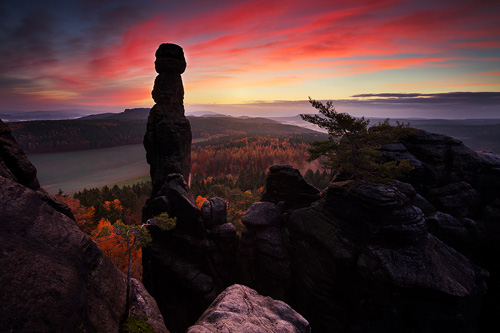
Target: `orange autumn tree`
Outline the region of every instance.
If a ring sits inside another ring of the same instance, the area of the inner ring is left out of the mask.
[[[129,257],[128,259],[129,250],[127,247],[127,240],[121,235],[115,232],[116,227],[115,226],[119,221],[113,225],[108,219],[103,218],[99,222],[97,228],[93,231],[92,236],[93,240],[97,243],[103,252],[109,257],[113,264],[125,274],[128,272],[129,266]],[[133,248],[131,254],[131,274],[133,278],[142,279],[142,252],[140,248]]]
[[[203,197],[199,195],[199,197],[198,195],[195,201],[197,208],[201,210],[202,207],[205,201],[207,201],[207,198]]]
[[[134,251],[138,251],[149,244],[152,240],[149,232],[146,226],[155,226],[165,230],[170,230],[176,227],[176,218],[170,218],[167,213],[163,213],[150,219],[145,223],[141,225],[127,225],[119,221],[112,225],[109,221],[104,219],[100,221],[99,226],[93,234],[93,238],[102,245],[110,245],[111,251],[121,249],[123,245],[126,251],[127,265],[127,279],[126,302],[126,318],[128,317],[130,308],[130,294],[131,284],[132,266]]]
[[[77,224],[81,230],[90,235],[95,227],[95,225],[93,221],[93,217],[95,213],[95,207],[86,207],[81,205],[80,200],[72,198],[65,196],[57,196],[58,199],[67,204],[74,216]]]

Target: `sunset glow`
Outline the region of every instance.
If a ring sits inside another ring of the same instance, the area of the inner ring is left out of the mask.
[[[239,115],[296,114],[307,107],[306,98],[337,100],[347,111],[364,112],[369,105],[366,98],[352,97],[361,94],[405,93],[442,94],[457,92],[500,92],[500,6],[499,1],[403,1],[393,0],[371,1],[322,0],[302,1],[185,1],[179,2],[141,1],[7,1],[0,4],[0,111],[76,109],[119,112],[126,108],[152,106],[151,90],[156,73],[154,69],[154,52],[160,43],[169,42],[181,45],[184,49],[188,66],[183,78],[186,92],[185,101],[187,111],[208,110]],[[489,110],[483,109],[482,116],[500,117],[500,93],[488,98]],[[373,115],[390,116],[390,112],[381,113],[372,108]],[[428,111],[413,116],[428,117]]]

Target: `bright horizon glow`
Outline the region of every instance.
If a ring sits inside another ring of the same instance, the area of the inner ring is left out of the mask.
[[[128,0],[124,1],[51,1],[48,8],[44,1],[7,1],[0,5],[0,111],[80,109],[102,112],[117,112],[127,108],[152,106],[151,90],[156,74],[154,70],[154,53],[160,43],[176,43],[183,47],[188,65],[184,77],[186,111],[204,110],[235,115],[287,115],[315,111],[305,102],[309,96],[319,100],[333,100],[340,111],[360,115],[390,117],[461,118],[500,117],[500,95],[491,95],[485,100],[450,94],[456,92],[500,92],[500,3],[496,1],[423,1],[381,0],[243,1],[216,0],[211,2],[197,1],[169,2]],[[385,93],[401,94],[398,98],[386,99]],[[410,100],[405,94],[425,94]],[[428,103],[438,95],[440,102]],[[369,93],[372,97],[352,97]]]

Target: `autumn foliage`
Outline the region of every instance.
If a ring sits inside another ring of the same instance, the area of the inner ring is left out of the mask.
[[[241,218],[251,205],[262,197],[267,169],[274,164],[291,164],[303,169],[314,168],[306,174],[310,180],[319,183],[324,182],[325,174],[314,173],[319,165],[316,161],[312,164],[306,162],[308,143],[322,137],[315,134],[300,134],[291,136],[268,137],[224,136],[193,144],[191,181],[190,186],[196,200],[196,206],[200,209],[205,201],[218,196],[227,202],[227,220],[234,225],[240,234],[243,229]],[[61,194],[59,198],[70,207],[80,228],[92,237],[118,268],[127,274],[127,240],[115,232],[122,222],[127,228],[140,224],[142,207],[151,193],[151,182],[130,186],[118,187],[118,186],[88,189],[75,193],[73,198]],[[141,251],[138,247],[132,251],[132,277],[141,278]],[[103,230],[109,231],[108,235]]]
[[[112,224],[109,220],[102,218],[93,234],[93,238],[105,254],[110,258],[114,265],[126,274],[128,269],[128,255],[127,240],[122,236],[114,232]],[[139,248],[132,248],[132,260],[131,273],[132,277],[139,279],[142,277],[142,250]],[[107,229],[111,231],[104,237],[97,236],[103,233],[103,229]]]

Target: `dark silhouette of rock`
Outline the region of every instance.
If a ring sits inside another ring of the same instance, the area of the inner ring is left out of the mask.
[[[401,140],[408,153],[412,154],[422,165],[420,172],[415,173],[418,177],[412,176],[410,182],[420,194],[430,189],[441,187],[454,182],[465,182],[481,193],[482,199],[487,201],[498,195],[498,189],[500,186],[500,157],[492,155],[482,155],[475,152],[465,146],[462,142],[447,136],[427,132],[419,129],[415,134]]]
[[[290,236],[290,257],[292,261],[292,289],[300,291],[292,295],[290,303],[310,321],[313,328],[325,330],[334,326],[337,332],[351,331],[458,331],[467,332],[475,330],[475,322],[481,306],[481,298],[486,291],[485,282],[487,272],[472,264],[469,260],[426,232],[426,226],[421,212],[413,207],[402,193],[393,186],[365,183],[352,183],[329,188],[320,205],[291,212],[287,225]]]
[[[421,208],[426,217],[430,232],[466,256],[474,262],[489,271],[488,290],[479,322],[482,330],[496,323],[496,317],[500,310],[500,263],[497,258],[500,251],[500,232],[499,221],[500,211],[495,208],[499,199],[500,177],[500,156],[493,154],[479,154],[464,146],[462,142],[447,136],[419,130],[410,136],[401,140],[397,150],[383,149],[383,154],[390,159],[410,158],[411,164],[417,168],[404,180],[412,185],[418,192],[412,200],[413,205]]]
[[[179,45],[169,43],[165,43],[160,45],[155,53],[156,60],[155,63],[155,70],[159,73],[168,73],[183,74],[186,68],[186,62],[184,56],[183,50]]]
[[[1,133],[0,160],[0,265],[0,304],[0,332],[117,332],[121,321],[125,316],[126,277],[117,269],[89,236],[80,231],[74,220],[62,213],[70,209],[61,202],[58,209],[54,208],[54,199],[39,188],[35,169],[5,129],[4,124],[0,122]],[[132,290],[134,308],[131,315],[146,314],[158,332],[167,332],[154,301],[147,293],[140,282],[135,280]]]
[[[144,139],[147,161],[150,165],[150,171],[153,182],[153,194],[157,193],[166,181],[166,177],[172,173],[180,173],[187,181],[190,171],[190,158],[192,134],[189,122],[185,116],[183,103],[184,93],[181,75],[186,68],[186,64],[182,48],[178,45],[165,43],[160,45],[156,53],[155,69],[159,74],[155,80],[152,96],[156,103],[151,110],[148,119],[146,133]]]
[[[302,207],[306,206],[320,198],[319,190],[305,181],[298,170],[289,165],[276,165],[269,168],[269,173],[267,177],[265,191],[261,201],[270,202],[283,205],[286,207]]]
[[[194,204],[194,199],[181,174],[170,174],[157,196],[154,200],[149,199],[143,210],[143,218],[147,219],[164,212],[168,212],[169,216],[178,218],[176,228],[170,231],[162,231],[157,228],[150,228],[153,241],[148,247],[143,249],[143,280],[147,289],[155,298],[165,319],[168,328],[173,331],[184,331],[188,326],[192,325],[219,293],[232,282],[232,272],[238,240],[234,226],[226,222],[220,215],[223,206],[225,211],[226,203],[220,199],[212,199],[212,209],[205,208],[205,217]]]
[[[191,333],[204,332],[280,332],[284,333],[293,332],[311,332],[311,328],[306,320],[289,306],[283,302],[259,295],[256,291],[245,286],[236,284],[231,286],[224,290],[203,314],[194,326],[190,327],[187,332]]]
[[[257,202],[252,205],[242,218],[245,228],[242,234],[239,250],[239,268],[241,272],[241,282],[253,288],[257,289],[262,293],[277,299],[284,300],[287,291],[290,285],[290,263],[282,235],[282,230],[280,226],[281,214],[280,208],[275,204],[268,202]]]
[[[36,170],[17,143],[8,126],[0,120],[0,175],[25,186],[33,190],[39,190],[40,185],[36,177]]]
[[[153,189],[152,194],[143,208],[143,221],[165,212],[178,220],[174,230],[164,231],[156,227],[149,227],[153,242],[143,250],[143,279],[145,286],[157,301],[168,328],[177,332],[183,331],[192,325],[219,293],[233,282],[233,269],[238,241],[235,227],[226,220],[226,204],[221,198],[215,198],[206,203],[202,212],[196,207],[194,198],[186,182],[189,178],[191,149],[191,131],[189,122],[184,115],[183,99],[184,93],[181,76],[186,66],[182,48],[173,44],[161,44],[156,53],[155,68],[159,74],[156,78],[152,95],[157,104],[150,111],[144,143],[148,162],[150,164]]]
[[[8,126],[0,120],[0,176],[4,177],[25,186],[30,189],[36,192],[39,197],[53,208],[74,220],[74,217],[69,208],[62,202],[49,194],[41,187],[36,177],[37,170],[28,159],[23,150],[19,147]]]
[[[255,204],[245,216],[245,227],[239,247],[240,260],[243,267],[243,281],[254,287],[260,293],[282,299],[307,318],[314,330],[333,332],[456,331],[465,332],[474,331],[486,289],[485,281],[489,273],[473,264],[470,260],[428,233],[426,221],[421,210],[411,204],[418,194],[410,184],[397,182],[392,185],[361,182],[346,182],[328,187],[322,198],[306,206],[280,204],[281,209],[267,202]],[[273,203],[290,201],[291,193],[274,191]],[[279,190],[279,181],[271,187]],[[287,168],[286,173],[299,174]]]
[[[441,211],[452,212],[457,217],[476,216],[481,203],[481,194],[469,184],[462,181],[457,182],[453,182],[441,187],[431,189],[428,193],[428,198],[433,202],[437,209]]]
[[[207,200],[203,203],[202,208],[203,220],[205,228],[208,229],[227,223],[227,204],[222,198],[217,197]]]

